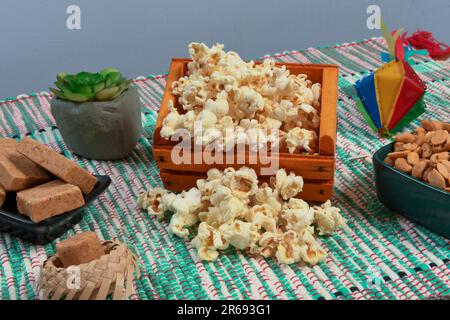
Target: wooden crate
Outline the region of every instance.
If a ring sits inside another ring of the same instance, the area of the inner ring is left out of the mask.
[[[338,66],[332,65],[285,63],[276,63],[277,66],[285,65],[292,74],[307,74],[309,79],[314,83],[319,82],[322,86],[320,124],[318,146],[318,155],[298,154],[293,154],[281,152],[278,155],[280,168],[285,168],[287,172],[294,172],[304,178],[305,182],[304,190],[299,196],[305,200],[314,201],[323,201],[332,197],[335,165],[336,121],[336,110],[338,87]],[[160,169],[160,176],[166,188],[173,191],[181,191],[195,186],[195,181],[200,178],[205,177],[208,170],[213,167],[221,169],[228,167],[240,168],[244,164],[216,164],[212,165],[202,164],[194,164],[195,151],[191,152],[191,164],[174,164],[171,158],[172,148],[178,143],[163,139],[160,135],[163,120],[169,112],[168,101],[173,101],[179,112],[184,112],[176,99],[171,92],[171,86],[173,82],[186,75],[188,60],[177,58],[172,60],[171,66],[154,133],[153,144],[153,155]],[[246,161],[245,165],[254,169],[260,175],[260,169],[265,166],[260,162],[250,163],[248,150],[245,154]],[[260,176],[261,181],[267,180],[267,177]]]

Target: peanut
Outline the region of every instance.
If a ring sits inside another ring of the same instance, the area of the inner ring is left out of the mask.
[[[428,178],[429,174],[433,169],[433,167],[429,167],[431,166],[427,167],[424,171],[422,175],[422,179],[426,182],[429,182]]]
[[[439,145],[445,143],[449,134],[447,131],[443,130],[438,130],[434,132],[431,138],[431,143],[434,145]]]
[[[440,163],[439,162],[436,166],[437,171],[444,177],[442,178],[448,179],[450,175],[450,174],[447,168],[444,164]]]
[[[397,158],[394,163],[394,167],[400,171],[404,172],[405,173],[410,173],[412,169],[412,167],[407,161],[405,158]]]
[[[394,151],[404,151],[403,147],[404,143],[400,142],[395,142],[394,145]]]
[[[434,186],[444,189],[446,185],[446,183],[444,177],[435,169],[433,169],[429,172],[428,177],[429,183]]]
[[[425,158],[429,158],[432,154],[432,149],[430,145],[426,142],[424,143],[423,143],[421,147],[422,149],[422,157]]]
[[[414,152],[418,154],[420,156],[422,156],[422,148],[420,147],[418,147]]]
[[[430,157],[429,166],[430,166],[434,168],[436,167],[436,166],[439,162],[437,155],[438,154],[434,154]]]
[[[428,166],[428,160],[420,160],[418,164],[413,167],[412,172],[412,176],[416,178],[421,179],[424,171]]]
[[[416,128],[415,131],[416,135],[425,134],[426,134],[426,130],[422,127],[420,127],[420,126]]]
[[[394,160],[392,160],[388,155],[384,160],[385,163],[392,166],[394,165]]]
[[[445,147],[444,144],[440,144],[442,145],[434,145],[433,144],[432,149],[434,153],[439,153],[445,151]]]
[[[395,141],[405,143],[411,143],[415,142],[416,139],[414,135],[410,133],[406,132],[404,132],[397,134],[395,137]]]
[[[420,159],[419,155],[415,152],[410,152],[409,154],[408,152],[407,159],[408,163],[414,166],[418,164]]]
[[[443,123],[442,125],[442,129],[443,129],[450,133],[450,123]]]
[[[442,152],[435,154],[437,155],[437,159],[440,161],[444,160],[447,161],[449,160],[449,152],[445,151],[446,152]]]
[[[411,151],[415,150],[418,146],[417,144],[413,143],[407,143],[403,145],[403,149],[406,151]]]
[[[409,151],[400,151],[398,152],[394,152],[388,153],[388,157],[392,159],[393,160],[395,160],[399,158],[404,158],[408,155]]]
[[[441,160],[440,163],[444,165],[444,167],[445,165],[447,169],[450,173],[450,161],[446,160]]]
[[[446,143],[445,142],[444,147],[446,151],[450,151],[450,133],[447,138]]]
[[[422,130],[418,130],[418,132],[416,129],[417,135],[416,134],[416,139],[415,143],[420,146],[425,142],[425,138],[426,132],[422,127]]]
[[[444,127],[442,123],[438,121],[434,121],[428,120],[424,119],[426,120],[422,120],[421,124],[424,129],[428,131],[434,131],[442,129]]]

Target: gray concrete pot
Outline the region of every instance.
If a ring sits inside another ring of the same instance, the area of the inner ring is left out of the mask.
[[[117,160],[128,156],[135,147],[142,131],[141,110],[142,105],[137,90],[133,87],[131,87],[117,98],[111,101],[76,103],[68,101],[64,101],[55,97],[51,102],[51,111],[67,147],[77,154],[90,159],[103,160]]]

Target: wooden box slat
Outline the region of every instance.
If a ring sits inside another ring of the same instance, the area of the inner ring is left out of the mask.
[[[180,192],[184,190],[188,190],[191,188],[196,186],[196,182],[198,179],[205,178],[207,174],[193,174],[161,170],[160,172],[160,176],[164,184],[164,188],[176,192]],[[324,202],[332,197],[333,191],[333,181],[318,181],[304,180],[304,184],[303,191],[297,195],[298,197],[306,201]],[[259,177],[260,183],[268,182],[270,178],[266,177]]]
[[[294,155],[288,156],[285,154],[278,154],[279,163],[279,167],[284,168],[289,172],[294,172],[306,179],[332,180],[334,175],[334,159],[326,156],[317,156],[313,157],[306,155]],[[206,173],[212,166],[208,164],[194,164],[194,160],[195,156],[194,152],[190,154],[191,164],[177,164],[172,162],[171,156],[172,148],[160,148],[154,155],[160,169],[163,170],[182,170],[188,172]],[[264,158],[258,158],[258,163],[250,163],[248,154],[245,154],[246,158],[245,164],[241,164],[237,163],[233,164],[211,164],[215,167],[222,170],[228,167],[238,168],[244,166],[244,165],[254,169],[259,176],[262,167],[266,167]],[[263,163],[259,163],[260,159]]]

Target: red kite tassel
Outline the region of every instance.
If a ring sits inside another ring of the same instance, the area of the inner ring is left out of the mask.
[[[410,44],[416,49],[426,49],[429,53],[432,58],[445,58],[450,56],[450,47],[445,44],[440,42],[434,38],[431,32],[424,31],[418,30],[409,37],[405,39],[405,42]]]

